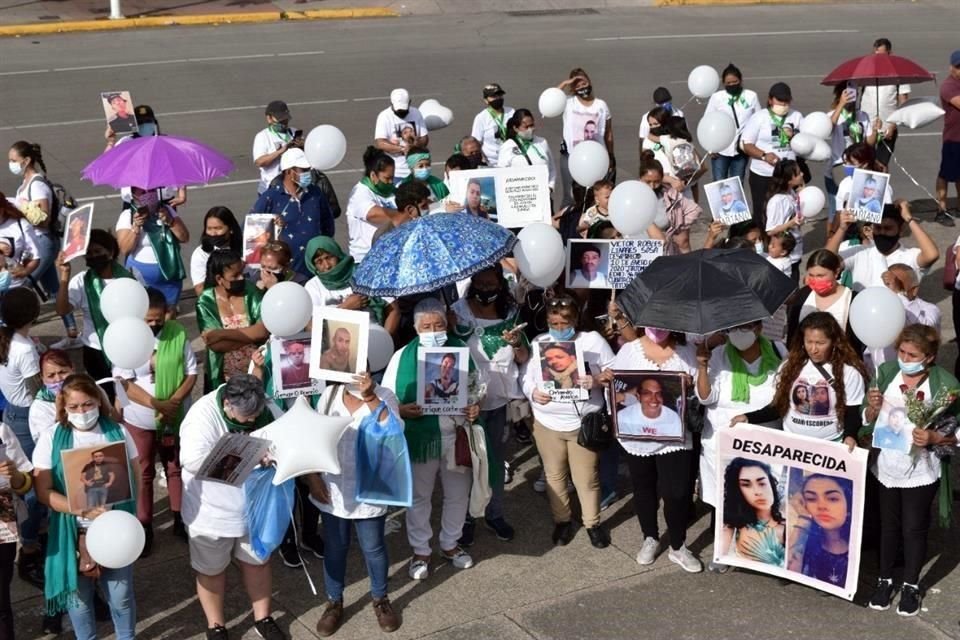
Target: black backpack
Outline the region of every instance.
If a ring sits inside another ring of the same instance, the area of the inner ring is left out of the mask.
[[[52,235],[57,239],[60,235],[62,230],[60,226],[60,220],[61,214],[65,214],[73,209],[77,208],[78,204],[76,200],[62,184],[52,182],[45,175],[38,175],[37,178],[43,182],[51,191],[52,195],[52,199],[49,209],[49,228]]]

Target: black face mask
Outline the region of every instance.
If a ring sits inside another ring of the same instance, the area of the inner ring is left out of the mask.
[[[734,85],[726,85],[725,89],[728,94],[732,96],[739,96],[742,92],[743,89],[742,84],[736,84]]]
[[[409,111],[409,109],[393,109],[394,112],[399,118],[404,119],[408,115]]]
[[[873,239],[875,245],[878,251],[883,255],[887,255],[893,251],[899,242],[899,235],[893,236],[874,234]]]
[[[164,324],[160,324],[158,325],[154,325],[150,327],[152,332],[155,337],[159,336],[162,331],[164,327]]]
[[[584,99],[589,98],[592,94],[592,86],[588,85],[575,91],[576,95]]]
[[[470,287],[469,296],[474,298],[481,304],[485,306],[493,303],[500,297],[500,290],[489,291],[491,290],[480,290],[471,285]]]
[[[476,169],[481,165],[482,161],[482,155],[478,153],[479,154],[465,156],[469,162],[472,169]]]
[[[663,197],[664,187],[661,185],[653,190],[658,199]]]
[[[204,252],[209,253],[216,249],[228,247],[229,242],[229,236],[226,234],[214,236],[213,235],[203,234],[201,237],[201,247]]]
[[[101,270],[111,263],[111,259],[109,256],[85,256],[85,261],[88,267],[89,268],[95,271]]]
[[[650,132],[652,135],[659,136],[665,135],[667,132],[664,126],[660,125],[660,126],[650,128]]]
[[[497,111],[502,111],[504,104],[504,100],[501,96],[492,100],[488,103],[490,107]]]
[[[234,295],[240,295],[244,293],[246,284],[245,279],[241,279],[237,280],[232,280],[227,283],[226,289],[229,294]]]

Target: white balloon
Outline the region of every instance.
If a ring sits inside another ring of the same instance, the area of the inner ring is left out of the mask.
[[[806,219],[813,219],[822,211],[826,203],[826,196],[822,190],[815,186],[805,186],[799,193],[800,208],[802,217]]]
[[[134,515],[122,510],[114,509],[105,512],[94,519],[87,530],[86,539],[87,550],[94,561],[105,568],[116,569],[127,567],[138,559],[145,545],[145,533],[143,527]]]
[[[422,114],[425,108],[429,110],[434,107],[439,107],[440,105],[439,101],[431,98],[432,99],[427,99],[423,101],[419,107]]]
[[[542,92],[539,99],[538,106],[542,117],[547,118],[557,117],[563,114],[567,100],[566,94],[560,89],[555,87],[551,87]]]
[[[143,285],[134,278],[117,278],[108,283],[103,289],[100,299],[101,312],[108,323],[124,317],[131,317],[143,320],[146,314],[149,304],[147,292]]]
[[[701,146],[709,153],[717,153],[728,147],[735,139],[737,132],[737,127],[732,117],[724,112],[713,111],[704,115],[697,127],[697,139]]]
[[[383,370],[387,367],[395,349],[393,338],[383,327],[374,323],[370,323],[369,328],[368,356],[368,370],[375,373]]]
[[[701,65],[693,69],[688,76],[688,88],[691,94],[698,98],[704,99],[709,98],[712,94],[718,90],[720,83],[720,77],[717,71],[713,67],[706,65]]]
[[[610,196],[608,206],[611,221],[615,228],[626,237],[635,236],[645,231],[654,220],[657,213],[658,201],[656,195],[648,185],[638,180],[631,180],[620,183],[615,187]]]
[[[592,187],[594,183],[602,179],[608,172],[610,160],[608,152],[605,146],[597,141],[587,140],[576,145],[570,154],[568,166],[571,177],[579,184],[586,187]]]
[[[136,369],[149,361],[154,349],[154,336],[151,329],[142,318],[123,317],[109,323],[103,337],[103,349],[105,354],[114,366],[126,369]]]
[[[831,137],[834,125],[831,119],[825,112],[815,111],[806,115],[803,119],[800,125],[800,132],[808,134],[819,140],[825,140]]]
[[[520,271],[527,280],[538,286],[548,286],[559,276],[559,272],[555,273],[558,260],[562,271],[565,253],[561,236],[553,226],[545,223],[533,223],[522,229],[518,236],[518,241],[513,253],[517,260]]]
[[[854,298],[850,308],[850,324],[854,333],[868,348],[881,349],[892,345],[904,327],[906,320],[905,308],[898,295],[883,286],[875,286],[864,289]]]
[[[814,152],[818,139],[807,133],[801,133],[794,135],[790,142],[790,147],[797,155],[805,158]]]
[[[325,171],[335,168],[345,157],[347,149],[347,142],[343,133],[336,126],[323,124],[316,127],[309,132],[304,143],[304,152],[311,166],[320,171]]]
[[[814,149],[807,157],[808,160],[816,162],[824,162],[828,160],[832,157],[832,149],[829,143],[824,140],[817,139]]]
[[[263,298],[261,305],[261,318],[268,331],[274,335],[283,338],[302,332],[312,318],[313,306],[311,297],[302,285],[289,281],[278,283],[269,289]]]
[[[452,110],[444,106],[434,99],[429,99],[420,104],[419,109],[429,131],[441,129],[451,124],[454,118]]]
[[[945,112],[939,105],[939,98],[916,98],[908,100],[889,116],[887,120],[896,124],[906,126],[911,129],[919,128],[927,125],[944,116]]]

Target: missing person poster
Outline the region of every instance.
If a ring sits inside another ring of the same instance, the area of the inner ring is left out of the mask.
[[[119,441],[91,447],[84,447],[65,450],[61,452],[68,503],[71,511],[75,512],[109,506],[134,498],[125,442]]]
[[[464,211],[492,220],[507,228],[521,228],[535,222],[551,223],[552,210],[546,165],[527,166],[500,168],[489,168],[465,171],[454,171],[450,173],[450,200],[461,204]]]
[[[221,437],[204,460],[198,473],[197,478],[230,485],[238,488],[242,486],[251,472],[263,459],[267,454],[271,444],[269,440],[238,433],[228,433]]]
[[[637,239],[603,240],[599,239],[583,240],[568,240],[566,263],[566,287],[573,289],[624,289],[658,257],[663,254],[663,242],[659,240]]]
[[[856,168],[853,173],[851,190],[848,203],[846,208],[851,210],[857,220],[873,224],[880,224],[882,215],[884,197],[890,178],[889,174]]]
[[[64,224],[62,245],[63,261],[66,262],[85,255],[89,242],[94,204],[88,203],[68,213]]]
[[[312,330],[311,351],[309,361],[309,377],[313,379],[337,382],[348,384],[353,382],[355,377],[366,370],[369,340],[370,314],[365,311],[346,310],[333,307],[314,307]]]
[[[659,240],[639,239],[610,240],[610,249],[609,258],[610,264],[607,279],[612,289],[624,289],[658,257],[663,254],[663,242]]]
[[[685,439],[685,408],[687,391],[684,374],[676,372],[652,371],[613,371],[614,377],[607,389],[608,406],[615,408],[612,414],[615,436],[626,440],[646,440],[683,443]]]
[[[469,348],[465,347],[456,347],[428,348],[422,347],[418,349],[417,403],[421,408],[424,415],[462,415],[468,403]]]
[[[312,337],[308,331],[285,338],[270,336],[270,349],[272,369],[272,376],[274,392],[273,397],[278,399],[295,397],[301,395],[318,395],[323,392],[324,384],[321,380],[310,378],[310,368],[312,345]]]
[[[549,394],[552,402],[570,403],[588,400],[589,392],[580,386],[586,375],[586,370],[582,350],[574,340],[556,341],[550,339],[532,342],[532,359],[528,366],[539,366],[541,374],[538,389],[543,392]]]
[[[713,219],[728,227],[741,222],[751,220],[751,213],[747,204],[740,177],[736,176],[704,185],[704,190],[707,196],[708,202]]]
[[[858,585],[864,497],[868,452],[860,447],[851,452],[844,444],[751,425],[739,425],[718,431],[717,485],[723,492],[715,528],[714,561],[788,579],[849,600],[853,599]]]
[[[244,218],[243,239],[243,249],[244,263],[251,268],[259,268],[262,250],[273,238],[275,230],[275,215],[268,213],[251,213]]]

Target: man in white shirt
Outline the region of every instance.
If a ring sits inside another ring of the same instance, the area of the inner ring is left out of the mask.
[[[398,184],[411,173],[405,159],[406,151],[415,146],[427,148],[429,144],[429,138],[424,118],[418,109],[411,106],[410,95],[406,89],[398,88],[390,93],[390,107],[379,113],[375,124],[374,146],[386,152],[394,159],[395,165],[394,183]]]
[[[272,181],[280,172],[280,158],[290,148],[303,148],[304,140],[302,131],[289,127],[291,116],[286,103],[282,101],[276,100],[268,104],[265,111],[267,127],[259,132],[254,140],[252,153],[255,166],[259,167],[260,175],[257,191],[258,195],[267,189]]]
[[[897,124],[887,121],[888,117],[910,98],[911,88],[909,84],[897,84],[893,85],[866,85],[862,87],[860,98],[860,107],[868,116],[878,133],[877,156],[877,161],[887,167],[893,154],[898,135]],[[879,38],[873,42],[873,54],[888,55],[892,52],[892,44],[888,38]]]
[[[659,437],[674,437],[679,438],[682,434],[682,423],[678,413],[663,404],[663,389],[661,384],[656,378],[646,378],[634,391],[638,402],[627,406],[617,414],[617,430],[620,435]]]
[[[599,269],[602,259],[600,248],[593,244],[581,245],[579,261],[580,269],[571,269],[571,288],[609,288],[605,272]]]
[[[483,98],[486,104],[486,108],[475,116],[471,132],[471,136],[481,143],[485,163],[490,166],[497,166],[500,148],[507,137],[506,121],[514,114],[514,108],[505,106],[503,97],[506,93],[498,83],[491,83],[483,87]]]

